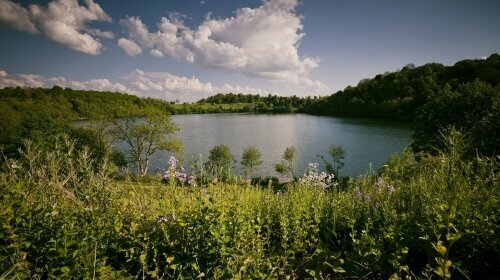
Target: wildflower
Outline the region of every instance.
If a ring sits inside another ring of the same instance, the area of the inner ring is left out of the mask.
[[[360,200],[363,202],[370,202],[372,198],[371,197],[371,196],[363,192],[358,188],[357,187],[354,191],[354,195]]]
[[[166,172],[164,172],[163,176],[163,180],[172,180],[172,181],[176,180],[183,185],[186,181],[191,186],[195,184],[195,177],[193,176],[188,176],[183,166],[179,164],[178,160],[173,156],[172,155],[168,161],[169,166]]]
[[[156,221],[151,227],[151,231],[156,231],[157,227],[157,225],[164,223],[166,223],[170,221],[175,221],[176,219],[176,215],[174,214],[168,214],[166,217],[160,216]]]
[[[382,177],[378,176],[377,175],[374,185],[380,193],[381,192],[386,192],[389,194],[391,194],[395,192],[395,188],[391,185],[384,181]]]
[[[177,164],[177,161],[175,157],[173,156],[172,155],[168,161],[170,168],[175,169]]]
[[[330,187],[334,187],[338,184],[334,181],[334,175],[332,174],[328,174],[324,172],[319,173],[319,164],[317,163],[309,163],[306,169],[305,173],[303,177],[299,179],[300,182],[305,183],[305,182],[309,183],[314,186],[320,187],[325,189]]]
[[[180,181],[178,182],[184,183],[186,181],[187,177],[186,173],[180,172],[176,172],[175,177]]]

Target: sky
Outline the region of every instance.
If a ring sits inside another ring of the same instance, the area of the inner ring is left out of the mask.
[[[500,0],[467,1],[463,0],[169,0],[60,0],[41,1],[0,0],[0,87],[51,87],[55,85],[80,89],[123,92],[140,96],[191,102],[221,92],[310,96],[324,96],[357,84],[361,80],[388,71],[396,71],[411,62],[417,66],[433,62],[451,65],[462,59],[479,59],[500,52]]]

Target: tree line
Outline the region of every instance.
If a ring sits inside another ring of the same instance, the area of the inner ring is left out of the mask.
[[[320,115],[355,117],[384,118],[412,120],[419,114],[419,110],[423,105],[440,97],[445,89],[453,91],[459,90],[462,84],[470,83],[476,80],[482,81],[494,87],[500,84],[500,55],[494,54],[485,59],[463,60],[452,66],[446,66],[436,63],[430,63],[419,67],[409,64],[402,69],[396,72],[380,74],[371,79],[363,79],[354,87],[350,86],[329,96],[320,99],[305,108],[304,112]]]

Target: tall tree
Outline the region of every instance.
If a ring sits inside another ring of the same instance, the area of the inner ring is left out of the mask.
[[[169,115],[160,111],[151,111],[143,118],[132,118],[113,120],[114,127],[113,132],[115,139],[125,142],[129,147],[130,151],[130,160],[136,165],[138,176],[144,176],[147,172],[150,159],[152,155],[161,150],[165,150],[174,152],[178,152],[182,151],[182,144],[173,136],[180,128],[172,122]]]

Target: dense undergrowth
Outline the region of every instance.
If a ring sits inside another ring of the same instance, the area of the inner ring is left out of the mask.
[[[380,279],[421,278],[492,279],[500,275],[500,223],[499,158],[480,157],[465,161],[461,158],[463,143],[459,134],[453,132],[445,149],[433,156],[420,155],[418,162],[410,152],[391,158],[378,175],[369,173],[344,185],[321,188],[314,181],[302,180],[287,185],[279,191],[270,188],[253,186],[243,180],[232,183],[210,182],[193,187],[182,187],[175,184],[147,183],[112,180],[113,169],[105,162],[95,163],[86,150],[77,150],[69,139],[61,136],[51,149],[44,149],[25,141],[21,160],[6,160],[0,175],[0,278],[12,279],[83,278],[117,279],[126,278],[349,278]]]

